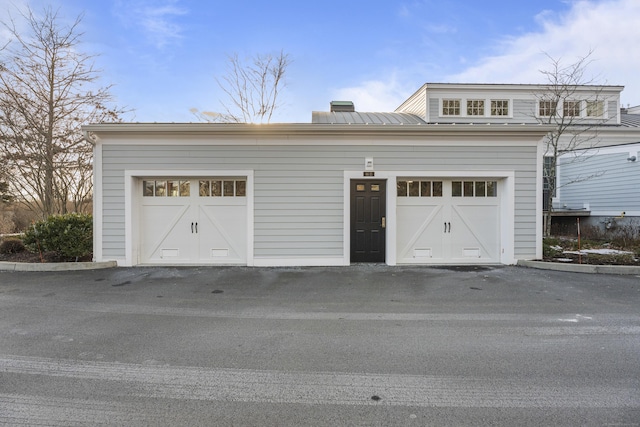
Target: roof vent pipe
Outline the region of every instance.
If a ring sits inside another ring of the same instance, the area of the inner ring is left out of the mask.
[[[331,101],[330,104],[330,111],[333,112],[355,112],[355,107],[353,102],[351,101]]]

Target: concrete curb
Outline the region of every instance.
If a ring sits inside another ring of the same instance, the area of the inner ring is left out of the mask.
[[[72,262],[50,263],[24,263],[4,262],[0,262],[0,270],[5,271],[40,272],[72,271],[81,270],[89,270],[109,268],[117,267],[117,261],[107,261],[105,262]]]
[[[624,266],[602,265],[576,264],[567,264],[550,262],[519,260],[517,265],[532,268],[559,271],[584,273],[601,274],[634,275],[640,275],[640,266]]]
[[[640,266],[622,266],[600,265],[578,264],[567,264],[550,262],[519,260],[517,265],[530,268],[558,271],[598,274],[640,275]],[[117,267],[117,261],[108,261],[104,262],[73,262],[51,263],[22,263],[0,262],[0,271],[44,272],[69,271],[90,270],[112,268]]]

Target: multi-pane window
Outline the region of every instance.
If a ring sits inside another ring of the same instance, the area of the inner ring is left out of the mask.
[[[543,100],[539,101],[539,116],[544,117],[548,117],[553,116],[556,114],[557,106],[557,102],[555,101],[541,101]]]
[[[204,196],[219,197],[246,197],[246,179],[222,178],[219,179],[215,179],[199,180],[198,187],[198,195],[202,197]],[[142,183],[144,197],[191,197],[190,185],[191,180],[168,179],[163,180],[144,180]]]
[[[566,117],[579,117],[580,115],[581,105],[581,101],[564,100],[563,105],[563,115]]]
[[[464,100],[456,99],[442,99],[442,116],[457,116],[464,115],[468,117],[479,116],[483,117],[487,114],[494,116],[509,116],[510,112],[509,100],[505,99],[496,99],[492,100],[480,99],[468,99]],[[462,109],[463,102],[465,103],[466,109]],[[487,107],[489,107],[490,111],[487,111]]]
[[[406,179],[397,181],[397,197],[442,197],[442,181],[433,181],[413,180]]]
[[[460,99],[442,99],[442,116],[460,116]]]
[[[597,101],[586,101],[586,116],[589,117],[603,117],[604,115],[604,103],[603,101],[599,101],[595,100]]]
[[[186,197],[190,196],[190,181],[186,180],[145,180],[143,183],[143,197]]]
[[[491,100],[491,116],[508,116],[509,114],[509,101],[507,100]]]
[[[497,181],[452,181],[452,197],[497,197]]]
[[[483,100],[467,100],[467,115],[470,116],[483,116],[484,114],[484,109],[485,101]]]
[[[212,179],[210,180],[199,180],[199,197],[246,197],[246,180],[242,179]]]

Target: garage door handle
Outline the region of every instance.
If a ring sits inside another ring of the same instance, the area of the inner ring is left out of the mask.
[[[446,223],[448,224],[448,233],[452,232],[451,231],[451,224],[450,222]]]
[[[195,231],[197,235],[198,232],[198,224],[196,221],[195,226]]]
[[[191,231],[193,235],[194,232],[194,224],[192,221],[191,226]]]
[[[449,222],[444,222],[444,233],[450,233],[451,229],[451,223]]]

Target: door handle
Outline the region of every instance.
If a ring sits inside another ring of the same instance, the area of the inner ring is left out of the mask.
[[[451,231],[451,224],[450,222],[446,223],[448,224],[448,233],[452,232]],[[196,226],[196,231],[197,229],[197,224]]]
[[[195,226],[195,231],[197,235],[198,232],[198,224],[196,221]]]
[[[451,223],[449,222],[444,222],[444,233],[450,233],[451,231]]]
[[[381,220],[381,226],[383,229],[386,228],[386,217],[382,217]]]
[[[192,221],[191,226],[191,231],[193,235],[194,232],[194,224]]]

